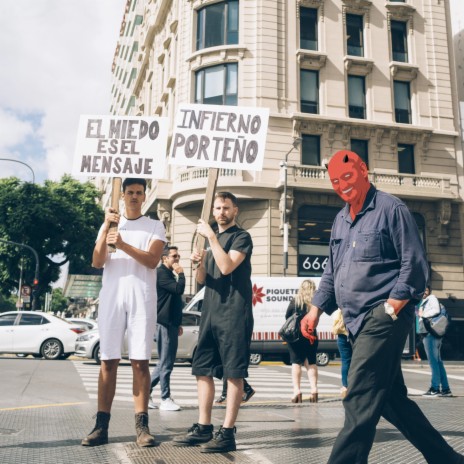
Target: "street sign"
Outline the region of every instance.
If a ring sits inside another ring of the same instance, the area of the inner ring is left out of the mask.
[[[31,296],[32,290],[31,286],[27,285],[23,285],[21,288],[21,298],[24,304],[25,303],[30,303],[31,301]]]

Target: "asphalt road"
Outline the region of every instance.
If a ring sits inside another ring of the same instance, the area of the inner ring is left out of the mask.
[[[28,463],[123,464],[164,463],[169,464],[201,463],[272,464],[319,464],[327,461],[336,436],[342,425],[344,416],[343,406],[339,398],[340,366],[337,362],[319,370],[320,401],[316,404],[307,402],[308,382],[303,380],[303,404],[291,405],[291,368],[275,362],[250,368],[249,381],[256,390],[255,396],[241,408],[237,423],[237,452],[214,456],[201,454],[198,448],[177,448],[172,446],[172,439],[197,420],[196,386],[188,365],[175,365],[172,381],[172,394],[182,407],[180,412],[150,410],[150,427],[160,444],[156,448],[140,449],[134,442],[135,437],[130,365],[123,361],[118,376],[118,385],[110,426],[110,444],[90,449],[80,445],[81,439],[93,428],[96,403],[98,368],[94,362],[75,358],[61,361],[49,361],[0,355],[0,464]],[[447,368],[451,386],[456,398],[425,398],[420,395],[429,388],[430,374],[427,364],[408,362],[402,366],[410,393],[448,442],[460,452],[464,453],[464,428],[462,412],[464,405],[464,363],[448,363]],[[369,464],[423,464],[423,457],[389,424],[382,419],[378,426],[374,445],[369,458]],[[215,406],[213,410],[213,424],[217,427],[223,420],[224,406]],[[159,391],[155,391],[155,396],[159,401]],[[217,382],[218,393],[222,385]]]
[[[20,358],[13,356],[0,356],[0,409],[24,407],[34,407],[57,404],[90,402],[95,401],[97,390],[98,366],[92,361],[73,357],[67,360],[49,361],[30,357]],[[264,363],[260,366],[250,367],[250,376],[248,380],[254,387],[257,393],[250,402],[261,404],[284,402],[292,395],[290,367],[279,363]],[[190,366],[186,364],[177,364],[172,375],[172,394],[181,405],[196,406],[196,381],[190,374]],[[403,362],[403,373],[411,396],[418,396],[427,390],[430,384],[430,372],[427,362]],[[339,397],[340,378],[340,363],[333,362],[327,366],[319,368],[319,386],[320,396],[334,399]],[[116,400],[120,402],[123,408],[126,402],[128,407],[132,407],[131,384],[131,371],[129,362],[122,360],[119,373]],[[464,363],[455,363],[451,362],[446,365],[451,388],[455,396],[464,396]],[[302,385],[303,391],[308,390],[308,382],[303,375]],[[219,393],[222,384],[218,380],[216,386]]]

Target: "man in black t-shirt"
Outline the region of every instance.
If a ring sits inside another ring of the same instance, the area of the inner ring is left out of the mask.
[[[188,446],[203,445],[201,451],[207,453],[235,451],[236,447],[235,438],[235,424],[243,394],[243,379],[248,376],[251,337],[253,328],[251,270],[252,241],[249,233],[237,226],[235,222],[238,212],[236,196],[228,192],[218,192],[215,197],[213,208],[213,215],[219,227],[217,235],[207,223],[200,219],[196,230],[210,242],[207,250],[195,250],[190,259],[197,264],[196,281],[205,285],[205,290],[198,344],[193,361],[192,374],[197,376],[199,407],[199,421],[190,428],[187,434],[174,440],[176,446]],[[225,420],[213,439],[213,426],[211,422],[211,414],[215,391],[213,377],[221,378],[226,376],[228,384],[228,393]]]

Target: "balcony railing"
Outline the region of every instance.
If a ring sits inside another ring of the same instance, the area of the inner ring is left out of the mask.
[[[370,179],[374,184],[378,184],[394,186],[411,186],[422,189],[437,190],[435,191],[444,193],[450,190],[450,178],[427,177],[409,174],[383,174],[373,172],[375,173],[370,173]]]
[[[188,169],[178,172],[177,178],[177,182],[182,183],[193,181],[199,179],[203,179],[208,178],[209,168],[188,168]],[[233,169],[220,169],[219,176],[226,177],[237,177],[237,170]]]
[[[387,173],[369,172],[369,180],[379,188],[394,194],[409,196],[435,197],[443,195],[448,198],[452,198],[456,197],[456,193],[452,186],[450,177],[439,177],[397,173]],[[305,188],[332,188],[326,167],[314,166],[302,166],[295,165],[288,170],[288,182],[290,186]],[[283,184],[283,171],[281,171],[280,183]]]

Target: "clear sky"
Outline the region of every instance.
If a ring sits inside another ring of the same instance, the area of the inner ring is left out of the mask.
[[[464,0],[450,0],[451,12],[453,13],[451,14],[452,22],[453,32],[456,33],[460,30],[464,29]]]
[[[33,168],[37,181],[41,182],[46,178],[57,180],[66,172],[70,172],[76,139],[79,114],[108,114],[110,106],[111,76],[111,66],[124,10],[125,0],[0,0],[0,58],[0,158],[11,158],[25,162]],[[16,176],[26,181],[33,180],[29,168],[13,162],[0,161],[0,177]]]
[[[73,158],[79,114],[108,114],[110,105],[111,75],[111,65],[118,37],[126,0],[0,0],[0,56],[2,60],[0,68],[0,158],[13,158],[27,163],[33,168],[38,183],[47,178],[57,180],[66,172],[70,172]],[[26,167],[16,163],[0,161],[0,177],[16,176],[26,181],[31,180],[31,173]],[[456,30],[464,28],[464,0],[451,0],[453,24]]]

